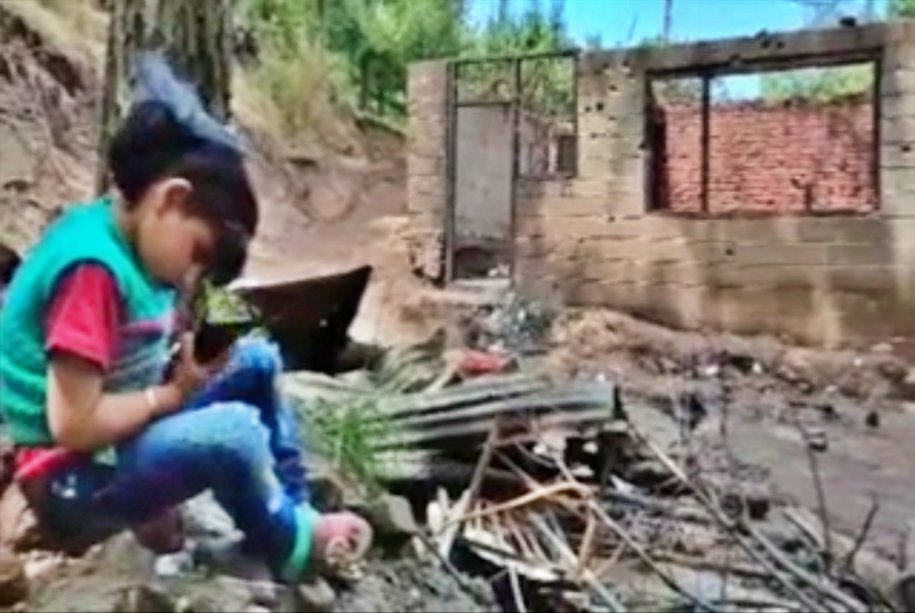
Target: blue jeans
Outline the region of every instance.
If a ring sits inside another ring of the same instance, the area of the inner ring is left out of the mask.
[[[252,336],[240,339],[234,347],[228,366],[180,411],[153,422],[138,435],[117,447],[117,467],[89,464],[53,475],[39,509],[53,531],[74,535],[87,546],[131,525],[142,523],[209,489],[258,553],[281,565],[294,549],[298,530],[304,529],[301,510],[309,501],[303,458],[294,415],[281,399],[276,380],[283,367],[276,346],[265,340]]]

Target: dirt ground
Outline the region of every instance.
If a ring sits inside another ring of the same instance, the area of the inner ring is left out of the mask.
[[[811,507],[818,503],[803,431],[826,439],[828,449],[816,455],[834,529],[855,534],[875,499],[880,507],[869,542],[885,554],[896,557],[914,505],[915,421],[910,403],[909,364],[880,345],[865,354],[814,351],[787,346],[775,339],[743,339],[725,335],[673,332],[608,311],[580,312],[568,309],[553,328],[547,367],[555,372],[600,375],[619,381],[632,413],[675,412],[683,396],[695,392],[708,412],[706,431],[716,438],[726,431],[725,443],[736,456],[766,469],[781,492]],[[442,309],[422,309],[422,301],[435,293],[410,276],[403,246],[397,239],[405,209],[405,168],[402,155],[391,155],[390,141],[385,155],[362,160],[322,160],[317,170],[304,171],[294,166],[276,167],[259,158],[253,166],[264,201],[265,220],[246,276],[263,280],[329,272],[369,262],[376,266],[375,277],[353,332],[357,339],[392,343],[423,337],[444,321]],[[36,54],[19,33],[0,45],[0,66],[15,66],[15,71],[0,71],[0,230],[20,247],[61,202],[83,199],[91,193],[92,128],[99,76],[96,51],[90,47]],[[363,611],[431,610],[458,611],[483,610],[455,586],[452,578],[406,562],[380,562],[360,591],[342,596],[338,610]],[[54,570],[33,610],[46,611],[108,611],[136,587],[144,569],[123,570],[124,559],[141,565],[141,553],[129,550],[112,562],[111,554]],[[210,591],[231,599],[227,609],[208,605],[196,610],[252,610],[254,603],[231,600],[232,588],[223,586]],[[150,610],[155,594],[131,610]],[[60,56],[74,70],[60,72]],[[40,93],[40,112],[35,110],[35,91]]]

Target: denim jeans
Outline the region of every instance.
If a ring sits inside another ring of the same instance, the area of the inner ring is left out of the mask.
[[[236,342],[228,366],[191,399],[187,407],[174,414],[159,419],[117,448],[117,467],[88,464],[53,475],[39,505],[49,528],[65,537],[69,535],[89,545],[131,525],[142,523],[206,490],[210,490],[257,552],[280,565],[293,549],[302,514],[296,511],[309,502],[303,457],[294,415],[283,401],[276,382],[283,365],[275,344],[251,335]]]

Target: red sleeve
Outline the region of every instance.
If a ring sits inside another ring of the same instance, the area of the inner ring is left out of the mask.
[[[99,264],[81,264],[70,271],[61,279],[46,315],[45,324],[47,352],[62,351],[90,360],[106,370],[111,366],[116,351],[122,311],[120,296],[115,279],[105,267]]]

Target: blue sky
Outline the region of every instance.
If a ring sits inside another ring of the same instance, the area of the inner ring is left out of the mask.
[[[762,29],[774,30],[797,29],[809,22],[813,11],[800,3],[790,0],[674,0],[672,25],[673,37],[680,40],[704,40],[754,34]],[[566,14],[572,34],[580,40],[589,34],[599,33],[605,46],[625,45],[662,32],[664,0],[566,0]],[[484,18],[498,6],[498,0],[470,0],[471,13],[475,19]],[[864,5],[864,0],[843,0],[839,3],[843,10],[850,12]],[[523,8],[528,0],[509,0],[512,5]],[[886,0],[875,0],[879,11]],[[551,0],[540,0],[545,7]]]
[[[813,9],[796,0],[673,0],[672,38],[681,41],[695,41],[752,35],[762,30],[792,30],[810,26],[815,16]],[[590,35],[599,34],[604,47],[631,46],[649,37],[659,36],[663,28],[664,0],[565,0],[565,13],[572,36],[581,42]],[[758,95],[759,81],[757,76],[729,76],[723,82],[730,96],[751,97]],[[499,0],[469,0],[472,20],[484,20],[499,6]],[[838,0],[837,9],[840,14],[861,14],[867,0]],[[523,10],[530,0],[509,0],[513,10]],[[875,11],[883,12],[886,0],[874,0]],[[835,24],[837,17],[834,12],[825,16],[828,24]],[[549,7],[551,0],[539,0],[544,7]]]

